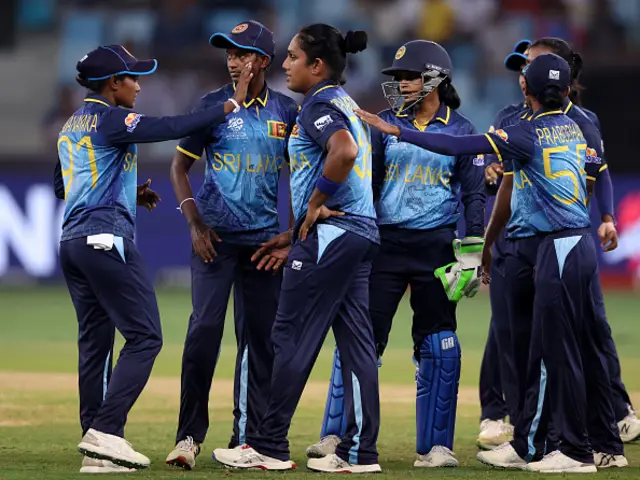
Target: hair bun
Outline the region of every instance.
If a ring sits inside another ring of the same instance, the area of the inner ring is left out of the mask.
[[[580,54],[578,53],[572,53],[572,60],[573,66],[577,69],[582,69],[583,65],[583,60]]]
[[[358,30],[359,31],[348,31],[345,36],[345,49],[346,53],[356,53],[362,51],[366,49],[368,40],[368,36],[366,32]]]

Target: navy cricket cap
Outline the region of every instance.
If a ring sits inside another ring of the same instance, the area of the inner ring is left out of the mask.
[[[547,53],[537,57],[522,70],[525,76],[528,89],[532,95],[537,95],[543,92],[546,87],[555,86],[562,90],[571,86],[571,70],[569,65],[564,59],[557,55],[551,53]]]
[[[212,46],[226,49],[235,47],[256,52],[273,58],[275,54],[275,44],[273,32],[258,21],[250,20],[239,24],[229,34],[217,32],[212,35],[209,41]]]
[[[107,45],[96,48],[83,57],[76,65],[76,69],[81,76],[90,81],[97,81],[106,79],[112,76],[126,74],[138,76],[151,74],[157,69],[158,61],[154,59],[144,60],[138,60],[132,55],[121,45]]]
[[[381,73],[387,75],[394,75],[398,72],[406,71],[421,74],[430,69],[437,70],[451,78],[453,68],[451,58],[445,49],[440,45],[432,41],[420,40],[416,40],[406,43],[397,50],[392,66],[384,69]]]
[[[532,42],[529,40],[524,39],[517,42],[515,46],[513,52],[506,56],[504,63],[506,69],[513,71],[520,72],[527,60],[527,56],[524,54],[531,44]]]

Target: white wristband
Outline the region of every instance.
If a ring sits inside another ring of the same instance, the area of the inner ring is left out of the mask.
[[[227,100],[233,103],[235,107],[233,111],[233,113],[238,113],[240,110],[240,106],[237,101],[233,98],[230,98]]]
[[[184,203],[190,200],[194,201],[195,202],[194,198],[190,197],[185,199],[184,199],[177,208],[180,212],[181,214],[182,212],[182,207]]]

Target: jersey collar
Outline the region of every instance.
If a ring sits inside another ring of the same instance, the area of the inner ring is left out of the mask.
[[[451,117],[451,109],[443,103],[441,103],[433,119],[426,124],[422,125],[418,124],[415,115],[415,109],[409,109],[405,111],[401,110],[395,115],[399,118],[405,118],[413,124],[418,130],[423,131],[427,128],[428,125],[436,121],[443,123],[444,125],[448,125],[450,121]]]
[[[266,108],[269,95],[269,89],[266,80],[264,87],[261,93],[257,97],[249,99],[244,101],[243,104],[245,108],[249,108],[251,106],[255,103],[257,107],[259,105]],[[236,87],[235,83],[232,83],[233,91],[235,91]]]
[[[340,85],[334,81],[330,80],[326,80],[321,82],[316,85],[307,93],[306,97],[312,97],[325,90],[331,88],[338,88]]]
[[[574,104],[570,101],[568,97],[566,97],[563,110],[563,113],[566,114],[573,108]]]
[[[112,107],[115,105],[113,105],[104,97],[100,95],[96,94],[89,94],[85,97],[84,102],[91,103],[95,103],[108,107]]]
[[[544,116],[555,115],[560,115],[564,114],[564,111],[560,109],[555,109],[557,110],[552,110],[540,111],[540,113],[535,114],[533,118],[534,120],[540,118]]]

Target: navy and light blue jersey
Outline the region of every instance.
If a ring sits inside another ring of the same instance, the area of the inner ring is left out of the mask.
[[[372,134],[374,185],[378,225],[393,226],[399,228],[417,230],[427,230],[456,224],[461,216],[460,197],[465,208],[466,232],[467,236],[483,236],[485,199],[484,188],[484,156],[449,156],[435,153],[417,146],[399,141],[397,137],[374,130]],[[442,103],[431,122],[424,126],[418,124],[413,114],[397,114],[390,110],[383,111],[378,115],[388,123],[409,129],[454,135],[466,135],[475,134],[476,130],[469,120]]]
[[[583,107],[579,107],[596,127],[600,132],[602,131],[600,121],[598,117],[594,112]]]
[[[353,168],[346,180],[325,204],[330,209],[345,212],[344,216],[330,218],[324,221],[374,241],[379,242],[372,190],[371,151],[371,140],[369,127],[357,118],[353,110],[359,107],[338,84],[326,81],[319,84],[305,97],[293,132],[289,141],[289,151],[291,175],[290,183],[293,211],[297,225],[303,220],[306,213],[308,202],[322,173],[327,154],[327,143],[332,135],[341,129],[349,131],[358,145],[358,155]]]
[[[498,129],[501,129],[518,123],[523,119],[530,115],[531,111],[526,103],[522,102],[508,105],[499,111],[489,129],[490,133]],[[486,165],[498,162],[498,157],[494,154],[489,154],[485,156],[485,161]]]
[[[590,111],[591,115],[587,114],[585,110],[577,106],[567,99],[565,102],[564,113],[578,125],[582,131],[588,146],[587,164],[587,180],[595,181],[601,172],[605,170],[607,166],[604,156],[604,148],[597,117]],[[592,120],[592,116],[595,117],[596,123]]]
[[[587,169],[594,169],[587,162],[587,156],[592,154],[580,127],[561,110],[543,112],[487,135],[500,161],[504,162],[505,175],[514,175],[511,203],[511,218],[507,226],[507,238],[520,238],[567,229],[588,227],[590,223],[587,205],[586,179]]]
[[[134,239],[137,193],[137,143],[155,142],[178,138],[194,131],[213,121],[224,119],[224,106],[188,115],[175,117],[147,117],[131,111],[112,106],[107,99],[97,95],[90,95],[85,98],[84,105],[69,118],[59,133],[57,147],[63,185],[56,185],[56,191],[62,191],[66,202],[61,240],[67,240],[100,233],[109,233],[129,239]]]
[[[286,145],[297,115],[297,105],[294,100],[267,87],[260,96],[244,103],[244,107],[237,113],[229,114],[224,122],[182,140],[176,149],[188,156],[198,160],[206,150],[205,182],[196,196],[197,208],[205,223],[215,229],[222,239],[241,244],[256,244],[268,240],[280,230],[277,210],[278,182],[281,170],[286,164]],[[202,109],[226,100],[234,96],[234,85],[229,84],[204,96],[197,108]]]

